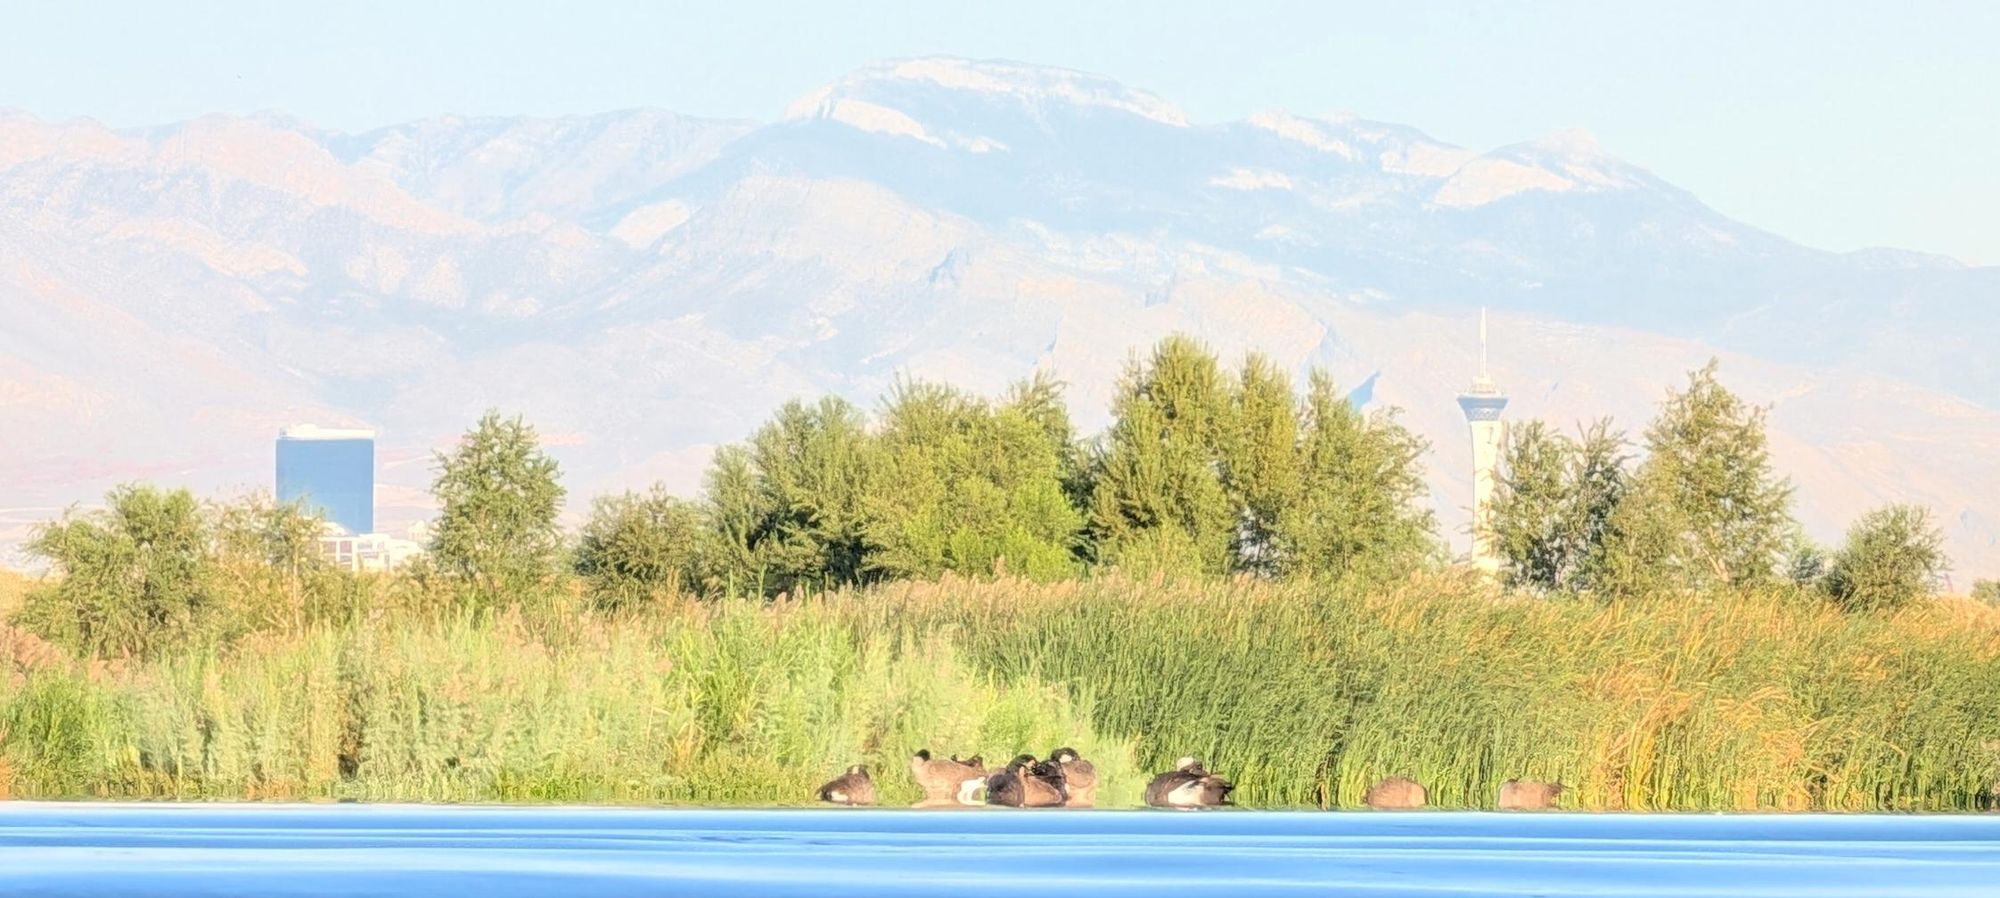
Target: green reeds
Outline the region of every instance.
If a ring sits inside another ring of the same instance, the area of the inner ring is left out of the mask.
[[[187,645],[143,661],[79,660],[8,627],[0,631],[0,781],[18,797],[131,797],[788,805],[809,802],[814,786],[850,763],[869,763],[885,805],[917,800],[905,763],[912,750],[985,755],[990,764],[1070,744],[1098,765],[1101,806],[1134,806],[1148,773],[1192,753],[1237,783],[1243,805],[1350,808],[1374,779],[1399,772],[1423,781],[1439,807],[1490,807],[1499,784],[1511,776],[1564,781],[1566,808],[1642,810],[1968,810],[1990,806],[2000,766],[2000,608],[1943,599],[1894,614],[1849,614],[1782,594],[1718,595],[1613,605],[1503,598],[1472,579],[1436,575],[1377,589],[1242,580],[910,583],[795,600],[671,604],[609,616],[556,603],[479,616],[389,596],[373,609],[220,645]]]

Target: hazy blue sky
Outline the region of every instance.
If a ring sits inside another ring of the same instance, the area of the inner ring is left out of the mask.
[[[284,110],[314,123],[350,131],[439,112],[555,114],[647,105],[691,113],[773,119],[791,99],[869,60],[936,53],[1016,59],[1095,71],[1165,95],[1199,121],[1226,120],[1277,107],[1307,114],[1340,110],[1415,125],[1445,140],[1485,149],[1571,126],[1586,128],[1609,150],[1691,190],[1726,213],[1809,244],[1836,249],[1889,244],[2000,265],[2000,2],[1618,2],[1476,3],[1026,0],[957,5],[879,0],[740,0],[704,5],[574,0],[548,3],[198,2],[12,0],[0,12],[0,103],[54,118],[86,114],[117,126],[176,120],[211,111]]]

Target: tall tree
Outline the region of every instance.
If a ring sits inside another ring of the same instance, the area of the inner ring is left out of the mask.
[[[1569,476],[1575,448],[1562,434],[1538,420],[1511,429],[1489,514],[1493,545],[1502,562],[1504,576],[1508,586],[1546,592],[1562,589],[1565,571],[1572,565],[1571,522],[1573,495]]]
[[[713,543],[715,572],[725,592],[732,595],[749,591],[765,592],[769,568],[764,540],[773,515],[767,505],[749,449],[741,444],[718,448],[705,477],[704,504],[715,539]]]
[[[1079,509],[1089,509],[1093,472],[1084,442],[1079,439],[1063,394],[1065,384],[1046,373],[1038,371],[1028,379],[1017,382],[1010,387],[1001,405],[1036,425],[1050,449],[1058,459],[1064,491],[1071,505]]]
[[[979,574],[1010,570],[1045,579],[1077,573],[1074,550],[1082,519],[1065,494],[1063,452],[1067,444],[1067,415],[1038,402],[1026,408],[1014,402],[999,407],[944,386],[901,382],[886,401],[876,442],[873,488],[866,499],[873,568],[895,577],[933,577],[946,571]],[[1016,387],[1017,398],[1033,386]]]
[[[1538,591],[1579,593],[1592,590],[1603,567],[1606,537],[1612,516],[1627,490],[1625,439],[1602,419],[1570,439],[1537,420],[1514,430],[1510,436],[1489,519],[1509,585]]]
[[[1218,454],[1230,426],[1231,404],[1216,358],[1196,340],[1176,335],[1159,342],[1148,361],[1129,363],[1112,402],[1113,421],[1098,467],[1090,515],[1091,530],[1100,560],[1127,567],[1189,573],[1221,573],[1229,571],[1238,518],[1222,479]]]
[[[1672,590],[1699,590],[1753,585],[1772,581],[1790,529],[1791,484],[1772,472],[1765,428],[1766,410],[1751,406],[1718,383],[1716,361],[1690,374],[1686,389],[1671,394],[1646,432],[1646,454],[1633,479],[1629,501],[1620,502],[1607,523],[1606,577],[1613,590],[1630,595]]]
[[[1220,469],[1224,485],[1237,511],[1232,548],[1234,569],[1268,575],[1278,573],[1282,564],[1278,543],[1279,521],[1286,508],[1297,501],[1300,484],[1301,407],[1290,378],[1269,359],[1254,352],[1247,358],[1232,388],[1230,415],[1222,444]]]
[[[1428,444],[1399,424],[1392,409],[1367,417],[1340,395],[1324,372],[1314,371],[1307,392],[1296,499],[1280,512],[1275,533],[1282,570],[1319,576],[1382,578],[1400,576],[1425,562],[1436,551],[1434,515],[1422,500],[1428,492],[1420,462]]]
[[[861,411],[841,398],[828,396],[814,404],[791,400],[754,434],[747,448],[720,452],[709,479],[710,499],[724,544],[722,549],[736,578],[753,578],[768,594],[862,582],[869,577],[865,498],[869,491],[870,443]]]
[[[496,411],[488,411],[452,451],[435,454],[436,475],[432,490],[441,508],[430,544],[431,559],[443,570],[465,578],[486,602],[518,597],[524,591],[539,588],[553,572],[561,543],[556,521],[565,492],[559,482],[559,465],[540,448],[536,432],[519,417],[504,418]]]

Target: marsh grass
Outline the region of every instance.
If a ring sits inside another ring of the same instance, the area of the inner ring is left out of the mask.
[[[917,800],[905,761],[915,748],[1004,759],[1071,744],[1099,765],[1101,806],[1134,806],[1148,772],[1192,752],[1237,782],[1244,805],[1350,808],[1371,781],[1396,772],[1418,777],[1441,807],[1490,807],[1499,782],[1514,776],[1563,780],[1568,808],[1646,810],[1966,810],[1990,806],[2000,763],[2000,608],[1944,599],[1890,614],[1849,614],[1779,593],[1608,605],[1506,598],[1467,578],[1426,575],[1383,590],[1242,580],[907,583],[801,599],[674,603],[607,615],[560,596],[499,613],[459,613],[418,593],[376,596],[368,606],[304,627],[122,663],[77,659],[11,629],[0,633],[0,758],[15,796],[790,805],[808,802],[816,785],[849,763],[869,763],[885,805]]]
[[[1893,615],[1852,615],[1782,593],[1610,605],[1502,598],[1469,580],[1447,576],[1416,578],[1395,589],[1362,591],[1332,585],[1102,580],[1043,587],[1020,584],[899,585],[847,601],[860,631],[950,632],[972,659],[1008,679],[1058,683],[1090,698],[1099,730],[1135,737],[1140,761],[1155,768],[1191,751],[1236,778],[1242,802],[1267,806],[1357,806],[1367,785],[1391,773],[1416,776],[1442,807],[1490,807],[1500,783],[1513,776],[1558,779],[1572,786],[1566,806],[1638,810],[1970,809],[1991,805],[2000,747],[2000,615],[1968,602],[1939,601]]]
[[[1073,743],[1095,757],[1109,780],[1104,792],[1135,803],[1141,787],[1129,742],[1094,736],[1087,707],[1049,683],[1005,683],[972,668],[940,638],[858,638],[825,602],[767,604],[738,601],[650,615],[577,619],[547,634],[526,614],[317,627],[296,636],[250,638],[228,649],[198,648],[134,665],[92,665],[63,657],[18,672],[3,705],[17,796],[746,804],[802,804],[830,774],[854,762],[871,765],[885,804],[910,803],[921,797],[905,766],[916,747],[1003,758],[1024,747]]]
[[[0,567],[0,620],[5,620],[13,616],[24,604],[27,594],[34,584],[34,580],[27,575],[6,569]]]

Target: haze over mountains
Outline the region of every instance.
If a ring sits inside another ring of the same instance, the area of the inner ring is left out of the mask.
[[[382,429],[380,518],[394,525],[423,517],[428,457],[489,405],[526,414],[553,443],[579,511],[592,495],[660,480],[691,493],[712,446],[743,437],[783,399],[833,390],[871,405],[898,373],[992,390],[1039,367],[1066,378],[1082,426],[1100,426],[1109,386],[1129,353],[1172,331],[1194,332],[1230,357],[1258,348],[1290,366],[1323,365],[1370,403],[1395,405],[1435,445],[1429,469],[1446,534],[1463,547],[1469,449],[1453,395],[1474,375],[1476,307],[1494,308],[1493,376],[1515,397],[1510,419],[1614,417],[1636,432],[1685,371],[1719,354],[1726,383],[1773,408],[1774,451],[1797,483],[1800,516],[1829,540],[1859,511],[1890,500],[1928,503],[1946,527],[1960,582],[2000,566],[2000,271],[1916,252],[1818,252],[1720,215],[1693,196],[1569,133],[1489,151],[1452,147],[1405,125],[1274,112],[1231,123],[1192,123],[1167,100],[1090,74],[1013,63],[931,58],[870,65],[803,97],[776,122],[705,120],[648,109],[558,119],[442,117],[349,135],[274,116],[214,117],[135,131],[0,112],[0,544],[18,543],[29,525],[122,480],[149,479],[212,491],[268,487],[274,432],[288,422],[363,423]]]

